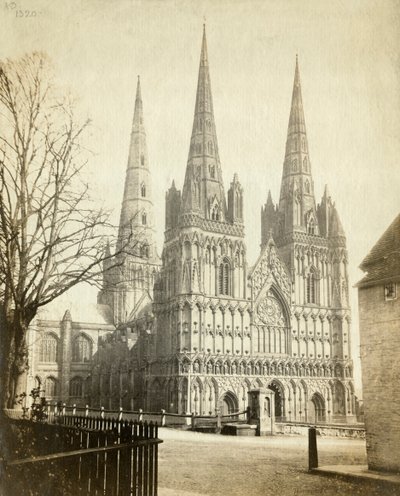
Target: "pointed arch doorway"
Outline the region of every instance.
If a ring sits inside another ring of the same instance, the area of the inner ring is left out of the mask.
[[[272,390],[275,394],[275,399],[274,397],[275,405],[275,417],[278,421],[279,420],[284,416],[284,406],[283,401],[284,401],[282,388],[281,387],[277,382],[273,381],[268,385],[268,389]]]
[[[314,393],[309,402],[308,407],[308,421],[311,423],[325,422],[326,420],[325,402],[322,396],[318,393]]]
[[[221,414],[224,415],[228,415],[239,412],[239,405],[238,400],[235,394],[229,391],[225,393],[221,399],[220,404]]]

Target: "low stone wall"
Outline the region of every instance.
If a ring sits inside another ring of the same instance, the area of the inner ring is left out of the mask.
[[[361,425],[356,425],[352,426],[347,424],[340,425],[338,424],[329,424],[325,425],[316,425],[317,435],[329,437],[339,437],[361,439],[365,439],[365,428]],[[276,423],[276,434],[293,435],[307,435],[310,424],[290,423]]]

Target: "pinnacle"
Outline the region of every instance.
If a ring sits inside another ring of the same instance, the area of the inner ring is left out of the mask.
[[[66,310],[65,312],[62,320],[65,321],[71,321],[72,319],[71,314],[69,310]]]
[[[137,82],[136,97],[136,101],[140,100],[140,101],[142,100],[141,93],[140,75],[138,75],[137,78]]]

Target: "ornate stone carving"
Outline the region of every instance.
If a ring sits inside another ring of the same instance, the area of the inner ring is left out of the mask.
[[[264,324],[269,325],[280,326],[282,327],[286,325],[285,319],[282,307],[271,291],[268,291],[264,299],[262,299],[257,308],[257,315],[259,320]]]
[[[275,281],[276,283],[281,289],[288,302],[290,302],[291,292],[290,278],[284,265],[280,260],[277,254],[275,244],[271,241],[264,250],[250,276],[254,300],[256,299],[264,287]]]

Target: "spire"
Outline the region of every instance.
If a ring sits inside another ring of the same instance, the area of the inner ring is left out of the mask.
[[[226,204],[223,186],[220,162],[218,152],[218,147],[214,117],[209,70],[205,24],[204,25],[198,77],[198,81],[194,116],[190,147],[182,196],[182,214],[191,212],[214,220],[223,221],[226,217]]]
[[[314,187],[312,178],[303,106],[298,58],[296,54],[295,71],[289,120],[288,127],[279,206],[280,220],[280,234],[294,230],[307,231],[311,224],[313,234],[318,234],[318,226],[315,209]]]
[[[153,233],[154,229],[153,220],[153,207],[151,191],[151,177],[149,168],[145,127],[144,129],[143,107],[140,77],[138,76],[137,82],[134,113],[131,134],[123,200],[121,210],[119,233],[119,240],[121,243],[122,238],[130,237],[138,250],[142,242],[149,246],[153,246]],[[155,250],[150,249],[150,252],[155,254]]]

